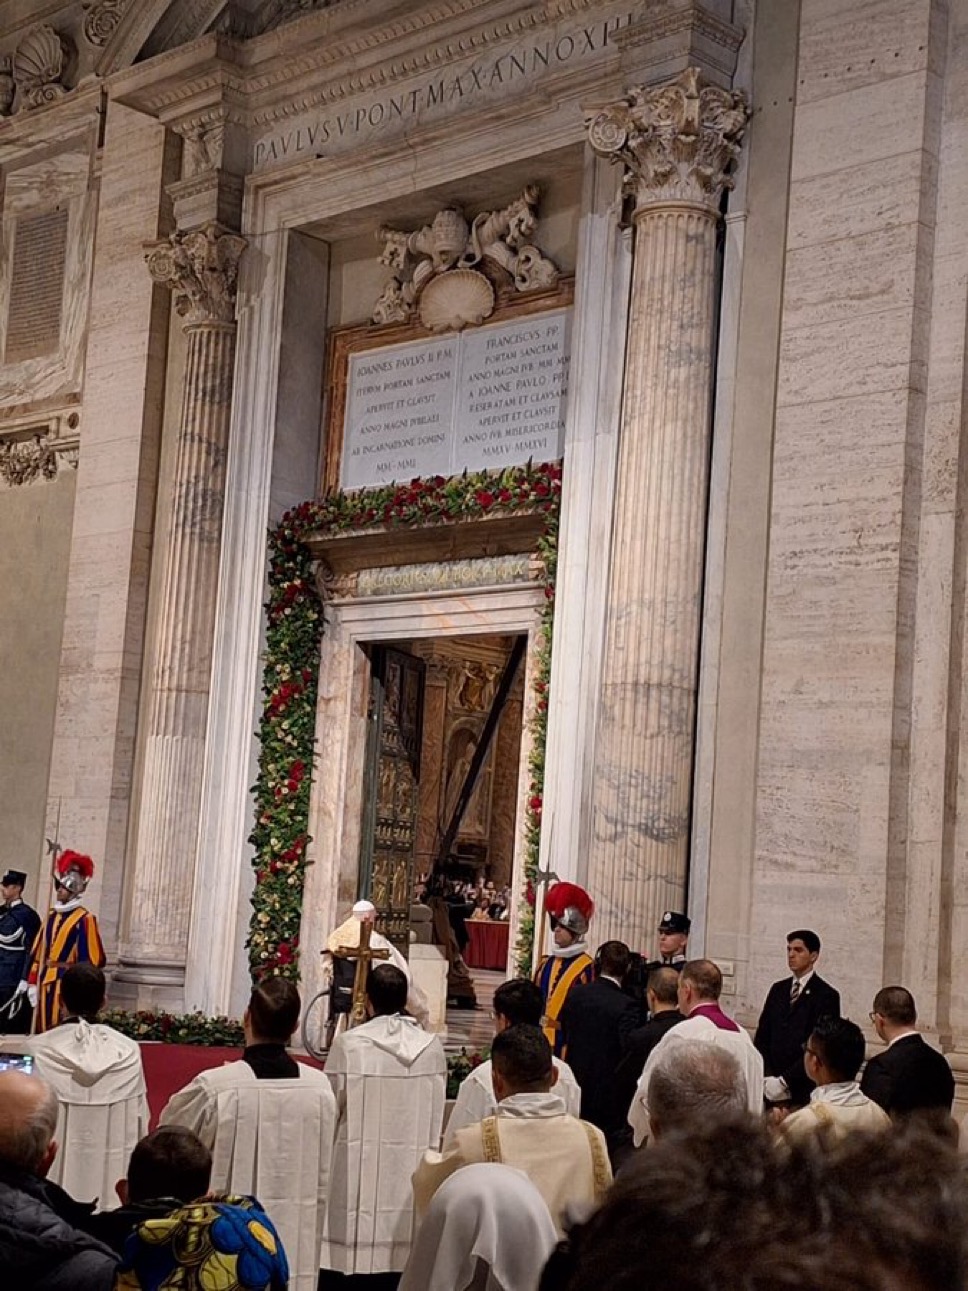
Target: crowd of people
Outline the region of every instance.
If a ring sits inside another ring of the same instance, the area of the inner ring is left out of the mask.
[[[954,1082],[947,1060],[919,1035],[913,996],[899,985],[876,992],[869,1017],[884,1048],[866,1062],[862,1028],[841,1015],[839,992],[819,976],[820,939],[808,928],[787,935],[787,974],[769,989],[753,1036],[724,1010],[720,967],[688,953],[689,919],[679,911],[662,915],[655,959],[644,959],[615,939],[588,950],[592,901],[576,884],[557,884],[545,895],[553,945],[532,979],[512,977],[494,991],[491,1055],[466,1076],[445,1125],[446,1060],[440,1040],[412,1016],[408,970],[390,957],[368,968],[365,1021],[336,1035],[323,1070],[289,1052],[302,1007],[295,984],[274,976],[255,986],[244,1017],[245,1047],[238,1060],[202,1072],[170,1098],[151,1133],[139,1047],[98,1020],[106,983],[99,965],[77,962],[58,975],[59,1021],[20,1043],[28,1070],[0,1070],[0,1258],[11,1285],[29,1291],[321,1289],[358,1286],[423,1291],[573,1291],[596,1287],[763,1288],[968,1289],[968,1178],[952,1113]]]

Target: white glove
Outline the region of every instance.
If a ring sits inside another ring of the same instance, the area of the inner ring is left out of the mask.
[[[790,1101],[790,1092],[782,1077],[766,1077],[764,1084],[764,1099],[770,1103],[781,1103]]]
[[[21,980],[18,984],[15,991],[15,997],[18,997],[28,991],[28,982],[25,980]]]
[[[36,985],[28,984],[27,991],[29,1001],[32,1007],[36,1007],[38,1000],[38,989]]]

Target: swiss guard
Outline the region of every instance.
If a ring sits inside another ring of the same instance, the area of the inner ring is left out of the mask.
[[[94,872],[94,864],[91,858],[68,849],[60,853],[54,865],[55,900],[44,924],[34,942],[26,981],[19,988],[27,991],[36,1011],[35,1033],[46,1031],[61,1022],[61,979],[65,970],[73,964],[86,962],[102,968],[106,958],[96,919],[82,904],[82,897]]]
[[[0,880],[0,893],[4,902],[0,907],[0,1034],[29,1034],[32,1015],[26,994],[17,988],[26,977],[30,956],[41,922],[39,914],[21,898],[27,877],[26,873],[9,869]]]
[[[540,988],[545,1002],[542,1028],[556,1056],[561,1056],[562,1038],[558,1019],[569,991],[575,986],[590,983],[594,975],[594,959],[588,954],[585,938],[595,905],[588,893],[578,885],[568,882],[558,882],[549,887],[545,900],[545,909],[553,935],[553,947],[551,953],[542,959],[535,975],[535,981]]]

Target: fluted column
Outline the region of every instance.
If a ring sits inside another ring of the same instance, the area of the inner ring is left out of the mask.
[[[687,873],[717,301],[716,240],[721,198],[749,115],[743,95],[705,84],[699,71],[691,67],[669,84],[635,89],[589,121],[591,148],[625,166],[625,186],[634,204],[634,258],[622,412],[593,806],[593,846],[587,874],[597,905],[595,941],[618,936],[638,949],[652,948],[659,915],[666,907],[683,908]]]
[[[126,884],[126,912],[121,951],[121,977],[155,987],[179,989],[183,979],[191,906],[210,679],[235,344],[235,294],[238,262],[246,240],[211,222],[197,231],[177,234],[147,250],[147,265],[153,281],[174,291],[176,308],[184,320],[187,345],[169,527],[163,561],[160,602],[147,700],[137,832]]]

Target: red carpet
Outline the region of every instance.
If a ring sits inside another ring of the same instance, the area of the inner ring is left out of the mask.
[[[241,1049],[150,1043],[141,1045],[151,1119],[151,1129],[156,1127],[159,1114],[171,1096],[202,1071],[241,1058]],[[302,1055],[294,1055],[299,1060],[321,1068],[322,1064]]]

